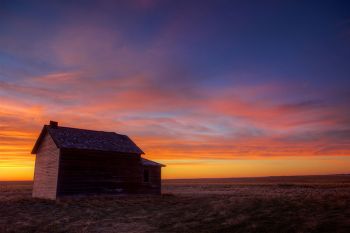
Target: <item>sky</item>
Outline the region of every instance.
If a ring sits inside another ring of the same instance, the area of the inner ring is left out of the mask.
[[[350,173],[350,3],[346,1],[279,1],[275,0],[255,1],[136,0],[120,1],[8,1],[0,0],[0,180],[32,180],[35,156],[29,153],[43,125],[54,119],[64,126],[117,132],[129,135],[146,153],[145,157],[168,165],[163,170],[163,178],[229,177]]]

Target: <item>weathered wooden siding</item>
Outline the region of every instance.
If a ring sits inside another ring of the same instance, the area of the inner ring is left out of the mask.
[[[36,155],[35,165],[34,180],[32,196],[38,198],[52,199],[56,199],[57,184],[59,161],[59,151],[50,135],[47,133],[44,138],[42,142]]]
[[[146,194],[161,194],[161,167],[153,166],[143,166],[143,171],[146,170],[148,171],[149,175],[149,180],[148,182],[144,182],[144,178],[142,181],[142,190],[139,192]]]
[[[142,174],[140,163],[140,155],[134,154],[128,154],[108,153],[92,151],[72,150],[62,150],[61,153],[60,166],[60,170],[58,182],[58,195],[87,194],[91,194],[108,193],[112,194],[125,193],[138,193],[141,186]]]

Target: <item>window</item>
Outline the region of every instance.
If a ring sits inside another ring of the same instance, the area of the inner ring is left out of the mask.
[[[145,182],[149,182],[149,172],[146,168],[144,171],[143,177],[143,181]]]

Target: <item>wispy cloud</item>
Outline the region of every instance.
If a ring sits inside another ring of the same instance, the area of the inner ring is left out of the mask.
[[[188,1],[178,3],[144,0],[136,0],[117,4],[111,1],[91,2],[85,4],[56,2],[51,4],[25,4],[28,10],[25,14],[12,4],[6,4],[6,11],[0,9],[0,126],[0,162],[10,167],[11,159],[16,166],[22,162],[27,166],[27,158],[23,154],[28,154],[43,124],[51,119],[59,121],[62,125],[114,131],[130,135],[144,150],[150,158],[199,161],[205,159],[250,159],[275,157],[339,155],[350,156],[349,140],[350,119],[348,81],[348,65],[345,61],[346,56],[340,40],[336,49],[333,45],[322,46],[327,42],[302,30],[298,27],[282,28],[256,8],[253,13],[249,11],[250,7],[243,3],[237,5],[208,2],[199,3]],[[325,25],[330,25],[321,14],[318,23]],[[266,25],[271,25],[276,28],[266,33]],[[285,18],[285,25],[295,22]],[[289,35],[299,35],[298,41]],[[247,10],[252,14],[243,14]]]

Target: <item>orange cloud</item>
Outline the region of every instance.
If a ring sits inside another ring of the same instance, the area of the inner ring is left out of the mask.
[[[298,87],[279,84],[249,85],[229,85],[216,88],[190,80],[192,73],[162,61],[166,51],[164,48],[183,23],[174,21],[172,25],[160,32],[160,39],[152,41],[150,47],[141,51],[131,47],[117,31],[112,32],[93,24],[80,26],[76,24],[60,29],[52,40],[48,41],[49,49],[57,62],[68,68],[55,72],[49,72],[39,75],[31,75],[20,81],[0,81],[0,167],[25,167],[33,165],[33,159],[29,152],[42,126],[51,119],[59,121],[62,125],[118,132],[130,135],[143,149],[149,158],[171,161],[182,160],[196,161],[198,169],[209,169],[210,165],[202,165],[201,160],[260,160],[264,158],[297,157],[350,156],[348,124],[349,112],[343,110],[346,104],[338,103],[333,105],[313,93],[309,93],[307,98],[303,97],[303,92]],[[284,96],[302,96],[287,101]],[[137,64],[133,61],[142,61]],[[173,166],[182,166],[178,163]]]

